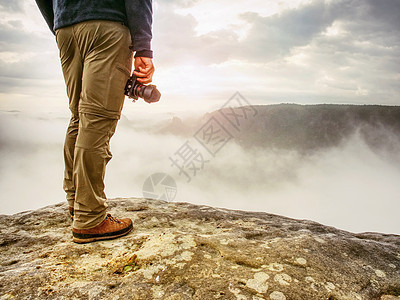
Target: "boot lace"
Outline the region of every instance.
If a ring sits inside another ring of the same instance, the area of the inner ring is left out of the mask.
[[[107,214],[106,219],[109,219],[111,223],[112,222],[116,222],[117,223],[122,224],[122,222],[116,218],[111,215],[112,214]]]

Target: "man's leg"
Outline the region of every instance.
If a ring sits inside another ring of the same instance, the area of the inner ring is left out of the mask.
[[[64,189],[66,193],[66,198],[70,207],[74,208],[75,194],[75,188],[73,180],[73,169],[75,145],[78,133],[79,121],[79,116],[78,109],[82,85],[83,64],[81,55],[79,49],[77,48],[73,38],[72,27],[57,30],[56,34],[57,42],[60,52],[60,58],[64,77],[67,89],[67,93],[69,100],[69,106],[71,113],[71,118],[67,130],[64,145],[64,161],[65,165],[64,174]]]
[[[106,196],[104,192],[105,187],[104,181],[106,166],[109,161],[112,157],[109,147],[109,141],[115,130],[118,119],[111,119],[93,114],[85,113],[80,113],[79,131],[75,147],[73,172],[73,177],[76,191],[75,198],[75,207],[73,227],[77,229],[82,229],[95,227],[105,219],[107,212]]]
[[[73,180],[75,187],[75,211],[73,229],[90,229],[105,221],[107,208],[104,181],[106,166],[112,156],[109,147],[110,139],[114,133],[121,113],[124,99],[124,86],[129,76],[132,63],[132,54],[129,48],[130,42],[130,34],[128,28],[116,22],[104,21],[88,21],[73,26],[73,33],[83,59],[82,90],[79,103],[79,128],[75,146],[73,170]]]
[[[75,198],[75,187],[73,179],[73,169],[74,157],[75,145],[78,133],[79,121],[79,116],[72,114],[69,125],[68,126],[64,144],[64,162],[65,166],[64,173],[64,189],[66,193],[66,197],[70,208],[74,208]]]

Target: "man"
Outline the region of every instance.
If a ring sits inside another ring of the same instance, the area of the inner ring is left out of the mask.
[[[125,235],[132,230],[132,221],[128,219],[118,219],[107,213],[106,196],[104,192],[104,178],[106,165],[112,156],[109,147],[109,141],[115,131],[123,105],[125,84],[131,73],[133,52],[135,52],[134,61],[135,73],[140,83],[151,83],[154,70],[151,47],[152,29],[152,0],[35,0],[50,29],[55,35],[60,54],[60,58],[72,115],[67,131],[64,148],[65,171],[64,176],[64,188],[73,222],[73,241],[79,243],[115,238]]]

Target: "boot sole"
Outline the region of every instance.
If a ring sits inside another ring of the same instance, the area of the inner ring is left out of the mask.
[[[133,228],[132,223],[130,226],[123,230],[119,231],[114,234],[113,233],[109,233],[106,235],[85,234],[81,234],[73,233],[73,242],[80,244],[94,242],[94,241],[114,239],[128,234]]]

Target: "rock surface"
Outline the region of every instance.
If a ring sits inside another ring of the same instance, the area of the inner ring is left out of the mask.
[[[172,203],[147,199],[132,198],[108,200],[110,212],[117,217],[131,217],[134,222],[134,231],[123,238],[80,245],[72,242],[71,223],[65,203],[8,216],[0,215],[0,299],[202,299],[272,299],[276,300],[291,299],[399,299],[400,291],[400,236],[375,233],[354,234],[306,220],[297,220],[259,212],[248,212],[214,208],[183,203]]]

